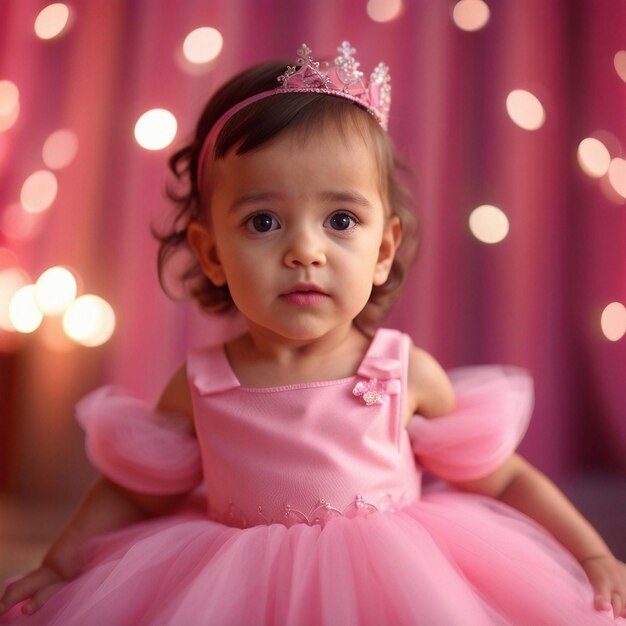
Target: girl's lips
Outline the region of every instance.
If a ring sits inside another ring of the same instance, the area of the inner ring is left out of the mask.
[[[291,304],[297,306],[312,306],[320,303],[329,297],[327,294],[315,288],[297,288],[285,293],[281,294],[281,298]]]

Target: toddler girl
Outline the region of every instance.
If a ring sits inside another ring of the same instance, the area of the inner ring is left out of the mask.
[[[398,179],[386,127],[390,101],[389,71],[381,63],[366,81],[347,42],[332,64],[316,63],[305,45],[294,67],[265,63],[235,77],[214,95],[201,116],[193,142],[172,157],[172,168],[186,189],[173,195],[179,206],[175,231],[161,238],[160,270],[172,253],[190,246],[195,260],[183,277],[203,309],[214,312],[236,307],[246,323],[246,333],[224,345],[193,350],[166,387],[156,409],[105,387],[80,402],[77,417],[86,431],[87,455],[102,473],[36,570],[9,583],[2,598],[3,624],[88,625],[424,625],[580,625],[625,623],[626,568],[554,485],[513,451],[527,426],[532,400],[528,375],[513,368],[479,367],[445,373],[436,361],[402,333],[377,327],[395,299],[414,251],[417,230]],[[453,485],[420,493],[424,467]]]

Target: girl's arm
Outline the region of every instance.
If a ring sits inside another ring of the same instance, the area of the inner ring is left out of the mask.
[[[0,599],[0,614],[20,601],[30,599],[24,608],[25,612],[32,613],[39,609],[64,583],[76,577],[82,571],[81,548],[85,541],[97,535],[116,530],[151,517],[170,513],[181,505],[187,497],[187,493],[168,496],[156,496],[137,493],[121,487],[102,476],[96,479],[83,498],[77,509],[48,550],[38,568],[8,585]],[[177,371],[160,398],[156,409],[165,414],[172,414],[173,418],[187,420],[191,429],[191,403],[186,383],[185,369],[181,368]]]
[[[148,496],[130,492],[116,485],[104,477],[98,477],[88,490],[76,511],[57,537],[45,555],[39,567],[8,585],[0,599],[0,613],[4,612],[20,601],[30,598],[30,602],[24,608],[25,612],[31,613],[39,609],[65,582],[78,576],[82,572],[81,547],[85,541],[97,535],[116,530],[154,515],[164,514],[171,511],[182,503],[187,495],[167,496]]]
[[[595,530],[551,481],[517,454],[513,454],[504,464],[489,475],[477,480],[454,484],[459,489],[497,498],[530,517],[547,529],[583,566],[595,592],[595,604],[598,609],[612,609],[615,616],[626,614],[626,565],[615,558],[606,544]],[[408,421],[416,411],[422,416],[436,418],[452,411],[454,407],[454,393],[448,377],[435,359],[425,352],[413,346],[409,355]]]
[[[596,531],[552,482],[538,470],[518,455],[514,453],[502,466],[484,478],[455,484],[460,489],[494,497],[522,512],[542,525],[566,548],[571,552],[584,568],[595,592],[595,604],[598,609],[612,609],[615,616],[626,614],[626,565],[616,559],[607,545]]]

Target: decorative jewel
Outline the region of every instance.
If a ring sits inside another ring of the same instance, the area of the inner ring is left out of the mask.
[[[288,527],[298,523],[309,523],[306,515],[292,508],[290,504],[285,504],[282,510],[272,518],[272,523],[280,523]]]
[[[360,397],[368,407],[374,404],[381,404],[385,389],[383,383],[375,378],[373,378],[367,381],[358,381],[352,391],[353,395]]]
[[[341,517],[342,515],[341,511],[337,510],[324,500],[320,499],[309,515],[308,517],[310,525],[319,525],[323,526],[331,520],[337,517]]]
[[[251,525],[268,525],[270,522],[264,514],[262,507],[258,505],[256,514],[252,520]]]
[[[368,515],[374,512],[378,511],[378,508],[372,504],[365,501],[362,496],[358,495],[354,502],[348,506],[344,512],[345,517],[352,517]]]
[[[337,67],[337,74],[345,85],[351,85],[358,82],[363,77],[363,73],[358,71],[359,63],[355,60],[353,56],[356,51],[346,40],[336,49],[342,54],[334,60]]]
[[[224,517],[224,522],[229,526],[241,528],[245,528],[248,524],[245,516],[242,510],[238,507],[230,500],[228,508]]]

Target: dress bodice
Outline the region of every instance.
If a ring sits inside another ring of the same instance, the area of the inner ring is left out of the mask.
[[[420,483],[407,433],[401,423],[404,412],[409,340],[407,336],[392,330],[378,330],[355,376],[343,379],[270,388],[249,388],[241,386],[228,361],[223,346],[191,352],[187,364],[198,439],[202,452],[202,463],[211,517],[230,525],[244,527],[261,523],[322,523],[335,516],[389,509],[417,499]]]
[[[456,393],[456,408],[450,415],[430,420],[416,414],[405,429],[401,418],[405,414],[409,337],[394,330],[378,330],[355,376],[343,379],[273,388],[245,388],[240,385],[221,346],[191,351],[187,368],[194,410],[196,436],[180,427],[181,421],[158,413],[151,405],[108,386],[95,390],[77,404],[77,418],[85,430],[87,455],[94,465],[113,481],[133,491],[150,494],[174,494],[192,490],[204,480],[210,517],[229,525],[242,527],[271,522],[323,524],[330,518],[397,508],[420,497],[421,467],[449,481],[473,480],[489,473],[501,464],[516,447],[527,427],[533,403],[532,381],[526,372],[515,368],[495,366],[461,368],[448,372]]]

